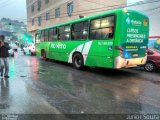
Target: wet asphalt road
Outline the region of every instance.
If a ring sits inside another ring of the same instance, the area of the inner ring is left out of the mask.
[[[142,70],[137,70],[125,69],[121,70],[101,69],[87,69],[83,71],[76,70],[70,65],[64,63],[49,61],[45,61],[38,58],[34,56],[25,56],[20,52],[15,55],[15,58],[10,58],[10,78],[8,79],[1,78],[0,101],[0,113],[7,114],[54,114],[64,113],[66,114],[85,113],[116,114],[126,114],[130,113],[147,114],[145,113],[160,114],[160,72],[152,73],[145,72]]]

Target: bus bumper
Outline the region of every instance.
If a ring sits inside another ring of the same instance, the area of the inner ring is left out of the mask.
[[[114,64],[114,68],[118,68],[116,69],[121,68],[135,67],[139,65],[144,65],[145,64],[147,60],[147,56],[139,58],[126,59],[121,57],[122,56],[119,56],[115,58]]]

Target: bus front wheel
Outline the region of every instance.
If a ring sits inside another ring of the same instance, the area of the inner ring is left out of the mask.
[[[75,55],[74,53],[73,60],[73,64],[75,68],[80,70],[83,69],[84,65],[84,63],[83,56],[81,54],[77,53]]]

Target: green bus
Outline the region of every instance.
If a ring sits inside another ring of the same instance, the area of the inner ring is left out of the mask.
[[[138,12],[133,10],[129,10],[125,8],[126,9],[119,9],[113,10],[87,17],[86,17],[68,22],[49,27],[38,30],[35,37],[36,43],[36,55],[45,59],[52,59],[65,62],[72,63],[75,68],[81,69],[85,66],[95,67],[114,68],[118,69],[123,68],[132,67],[145,64],[147,57],[146,51],[148,42],[149,34],[149,21],[148,17]]]

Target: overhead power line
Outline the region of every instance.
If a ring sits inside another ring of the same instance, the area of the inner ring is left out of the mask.
[[[2,8],[6,7],[10,5],[12,5],[16,3],[14,0],[6,0],[8,1],[4,1],[3,3],[0,3],[0,8]]]

